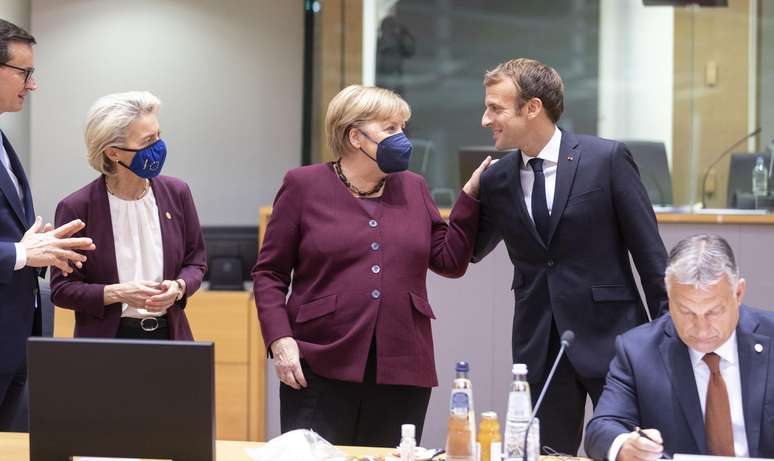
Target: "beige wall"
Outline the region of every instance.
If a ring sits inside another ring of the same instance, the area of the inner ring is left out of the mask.
[[[18,113],[9,113],[0,115],[0,128],[12,143],[26,171],[29,169],[29,141],[30,137],[29,126],[30,115],[29,104],[26,104],[24,110]],[[0,18],[11,22],[28,30],[30,25],[30,4],[29,0],[0,0]]]
[[[39,87],[31,101],[31,173],[37,211],[51,220],[57,202],[98,175],[88,167],[84,155],[82,129],[87,108],[100,96],[113,92],[140,89],[150,90],[162,98],[161,127],[170,151],[163,173],[181,178],[190,183],[203,224],[257,225],[259,206],[271,203],[287,169],[300,165],[303,54],[303,2],[260,0],[67,0],[32,0],[32,31],[38,39],[36,62]]]

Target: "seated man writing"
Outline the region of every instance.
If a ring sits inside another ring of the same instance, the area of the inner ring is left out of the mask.
[[[586,430],[585,448],[590,458],[614,461],[651,460],[677,453],[774,458],[774,352],[774,313],[753,309],[742,304],[746,280],[740,278],[732,250],[724,238],[708,235],[698,235],[681,240],[670,252],[666,274],[670,313],[619,336],[603,393]]]

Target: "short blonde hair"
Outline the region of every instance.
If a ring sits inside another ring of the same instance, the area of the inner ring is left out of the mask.
[[[125,146],[126,140],[127,128],[141,115],[158,113],[161,102],[156,96],[146,91],[132,91],[130,92],[110,94],[100,98],[95,102],[87,113],[84,136],[87,149],[87,158],[91,167],[103,174],[110,175],[115,174],[115,164],[105,154],[105,148],[119,146]]]
[[[410,108],[406,101],[397,94],[387,89],[376,87],[369,87],[358,85],[351,85],[340,91],[329,103],[325,120],[325,128],[328,146],[336,156],[342,156],[346,150],[350,146],[348,138],[350,129],[372,121],[388,120],[396,116],[401,118],[405,122],[409,120],[411,115]]]

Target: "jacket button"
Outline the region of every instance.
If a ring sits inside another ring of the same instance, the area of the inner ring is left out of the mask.
[[[380,273],[381,269],[382,268],[378,265],[374,265],[371,267],[371,271],[375,274],[376,274]]]
[[[375,299],[379,299],[381,295],[380,291],[378,290],[373,290],[371,293],[372,298]]]
[[[369,219],[368,225],[373,228],[374,228],[378,226],[378,222],[376,220],[372,219],[370,221]]]
[[[377,242],[372,242],[371,245],[371,249],[374,251],[378,251],[380,248],[380,244]]]
[[[548,267],[554,267],[555,265],[555,261],[552,259],[548,259],[547,264]]]

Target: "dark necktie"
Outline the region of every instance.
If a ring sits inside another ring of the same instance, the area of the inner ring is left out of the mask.
[[[531,207],[532,215],[536,228],[544,243],[548,244],[549,222],[549,215],[547,205],[545,183],[545,179],[542,167],[543,159],[537,158],[532,158],[528,162],[534,173],[534,180],[531,197]]]
[[[733,434],[729,399],[726,385],[719,368],[720,358],[715,352],[704,355],[703,360],[708,366],[710,370],[710,377],[707,392],[705,410],[705,433],[710,454],[717,456],[735,456]]]

